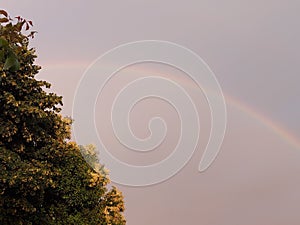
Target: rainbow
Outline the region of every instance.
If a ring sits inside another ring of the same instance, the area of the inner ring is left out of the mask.
[[[244,113],[257,121],[266,127],[292,147],[300,150],[300,141],[293,133],[289,131],[282,125],[278,122],[274,121],[267,116],[263,114],[258,110],[247,104],[228,94],[224,93],[224,95],[227,104],[229,104]],[[83,71],[87,69],[90,64],[89,62],[82,62],[78,61],[78,62],[51,63],[41,63],[42,67],[46,70],[57,70],[62,71],[66,69],[77,69]],[[159,75],[159,71],[139,70],[133,70],[140,73],[145,72],[152,72]]]

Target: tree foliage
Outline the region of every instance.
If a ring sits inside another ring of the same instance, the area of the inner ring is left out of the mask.
[[[71,119],[62,117],[59,113],[62,105],[62,98],[53,93],[49,93],[45,90],[50,87],[50,82],[40,81],[35,78],[41,68],[34,64],[36,56],[34,49],[29,47],[30,38],[34,37],[35,31],[30,32],[31,22],[19,17],[11,19],[4,10],[0,10],[0,224],[77,224],[125,225],[125,220],[123,216],[124,206],[122,194],[114,187],[108,189],[109,178],[100,164],[97,168],[103,173],[96,172],[85,160],[86,157],[91,157],[85,154],[85,159],[81,154],[82,149],[86,153],[94,149],[90,146],[81,149],[76,143],[70,141],[70,133]]]

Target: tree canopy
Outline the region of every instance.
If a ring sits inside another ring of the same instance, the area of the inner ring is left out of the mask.
[[[0,9],[0,224],[77,224],[123,225],[126,223],[123,214],[124,208],[123,195],[114,187],[108,189],[109,177],[101,165],[93,168],[100,168],[97,172],[86,162],[87,157],[95,156],[82,156],[81,151],[87,153],[93,151],[93,147],[80,148],[75,142],[70,141],[70,130],[72,119],[61,116],[62,97],[48,91],[51,85],[45,81],[40,81],[35,78],[41,67],[35,64],[36,55],[35,50],[29,46],[30,39],[34,37],[35,32],[31,30],[32,22],[19,17],[10,18],[6,11]],[[95,159],[92,163],[98,163]]]

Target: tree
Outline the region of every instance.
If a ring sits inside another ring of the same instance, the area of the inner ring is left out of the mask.
[[[91,146],[82,149],[74,142],[70,142],[70,129],[72,121],[70,118],[64,118],[59,114],[62,104],[62,97],[45,91],[50,88],[50,83],[34,78],[41,68],[33,63],[36,57],[34,49],[29,47],[30,38],[34,37],[35,31],[30,32],[32,22],[19,17],[11,19],[5,10],[0,10],[0,224],[77,224],[124,225],[125,221],[123,216],[124,206],[122,194],[114,187],[108,189],[109,178],[101,165],[93,168],[101,168],[97,172],[87,163],[81,153],[93,150]]]

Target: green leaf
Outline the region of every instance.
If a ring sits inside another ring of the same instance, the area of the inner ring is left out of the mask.
[[[0,62],[3,62],[4,60],[4,50],[0,50]]]
[[[16,57],[12,55],[11,55],[6,59],[3,69],[5,70],[9,70],[13,72],[17,71],[20,67],[20,64]]]
[[[0,38],[0,47],[4,47],[8,46],[8,42],[3,38]]]

